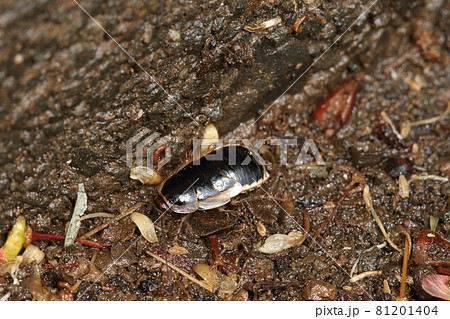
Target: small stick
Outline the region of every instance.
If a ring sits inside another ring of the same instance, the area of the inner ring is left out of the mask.
[[[433,179],[438,180],[444,182],[448,182],[448,178],[437,175],[432,174],[430,175],[418,175],[414,174],[410,176],[409,183],[416,180],[424,180]]]
[[[309,231],[310,227],[310,215],[308,209],[304,208],[306,209],[303,209],[304,224],[303,229],[305,232],[305,237],[306,239],[306,235]]]
[[[382,111],[380,114],[383,119],[391,128],[393,132],[397,137],[398,139],[402,140],[403,138],[402,136],[398,131],[390,118],[386,113],[387,112]]]
[[[383,292],[387,294],[391,295],[391,292],[389,284],[387,280],[385,278],[383,281]]]
[[[150,251],[146,251],[149,255],[164,264],[165,264],[183,276],[202,287],[212,293],[214,292],[209,285],[197,279],[183,270],[179,268],[173,264],[162,258],[158,255]]]
[[[113,218],[102,224],[80,237],[82,239],[88,238],[100,231],[104,229],[114,222],[118,221],[124,218],[132,213],[141,207],[144,203],[137,203],[137,204],[129,208],[128,208],[123,212]]]
[[[382,270],[374,270],[370,271],[367,271],[354,276],[348,280],[352,283],[355,283],[360,280],[366,277],[373,275],[378,276],[382,274]]]
[[[402,274],[400,286],[400,290],[398,298],[400,300],[404,300],[405,298],[406,285],[407,269],[408,260],[409,260],[411,239],[408,233],[404,232],[405,236],[404,254],[403,259],[402,270]]]
[[[81,284],[82,282],[82,280],[78,280],[70,289],[72,292],[76,291]]]

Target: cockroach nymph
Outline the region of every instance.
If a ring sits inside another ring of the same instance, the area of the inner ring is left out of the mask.
[[[266,167],[261,162],[259,155],[256,156],[255,152],[246,147],[238,145],[229,145],[217,148],[201,157],[197,160],[188,163],[182,167],[163,182],[158,189],[158,194],[155,198],[155,203],[159,209],[165,211],[169,209],[175,212],[184,214],[191,213],[197,210],[208,210],[222,206],[229,202],[231,198],[236,196],[241,193],[252,189],[264,183],[269,177]],[[210,159],[219,154],[220,160]]]

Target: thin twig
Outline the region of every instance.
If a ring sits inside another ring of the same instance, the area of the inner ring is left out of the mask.
[[[383,281],[383,292],[387,294],[391,295],[391,292],[389,284],[387,280],[385,278]]]
[[[431,118],[415,121],[410,123],[411,126],[416,126],[434,123],[435,122],[440,121],[446,117],[450,112],[450,101],[449,103],[448,101],[446,110],[441,114],[438,116],[433,117]]]
[[[123,212],[111,219],[100,225],[99,226],[80,237],[82,239],[88,238],[100,231],[104,229],[114,222],[118,221],[124,218],[132,213],[141,207],[145,203],[138,203],[133,206],[129,208],[128,208]]]
[[[391,128],[393,132],[397,137],[398,139],[402,140],[403,138],[401,134],[398,131],[390,118],[386,113],[387,112],[381,111],[381,113],[380,114],[383,119]]]
[[[72,292],[76,291],[81,284],[82,282],[82,280],[78,280],[70,289]]]
[[[444,182],[448,182],[448,178],[437,175],[429,174],[431,175],[418,175],[414,174],[410,176],[409,183],[416,180],[426,180],[431,179],[438,180]]]
[[[353,277],[353,275],[355,272],[362,255],[366,253],[370,252],[376,248],[380,249],[380,250],[385,247],[387,243],[385,242],[381,243],[383,244],[375,245],[365,250],[360,253],[352,268],[350,273],[350,277]]]
[[[398,300],[405,300],[406,283],[407,273],[407,267],[410,254],[411,240],[410,234],[405,231],[401,232],[405,235],[405,241],[404,252],[402,268],[402,274],[400,286],[400,290],[398,298]]]
[[[195,283],[204,288],[210,292],[213,293],[212,288],[207,284],[197,279],[183,270],[154,253],[150,251],[146,251],[150,256],[165,264],[182,275],[183,276]]]
[[[402,252],[402,251],[391,239],[388,235],[386,231],[373,206],[371,199],[370,193],[370,189],[368,185],[367,184],[364,188],[363,193],[363,197],[366,205],[366,209],[370,212],[378,225],[386,240],[394,249],[400,252]]]
[[[81,222],[80,218],[85,212],[87,208],[87,197],[83,183],[79,183],[78,186],[77,198],[72,216],[65,236],[64,243],[65,248],[69,246],[74,244],[75,239],[81,226]]]

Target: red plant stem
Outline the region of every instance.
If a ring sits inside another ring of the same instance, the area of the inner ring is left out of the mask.
[[[52,234],[41,233],[35,232],[33,230],[31,242],[32,241],[39,240],[58,240],[62,241],[65,240],[65,236]],[[78,238],[76,238],[75,241],[87,246],[88,246],[101,249],[106,247],[102,245],[90,240]]]

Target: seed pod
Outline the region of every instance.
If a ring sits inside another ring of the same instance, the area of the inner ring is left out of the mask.
[[[295,246],[298,246],[302,244],[306,237],[303,233],[291,232],[287,235],[281,234],[277,234],[273,235],[266,239],[265,244],[261,247],[257,248],[257,250],[263,253],[270,254],[277,253]]]
[[[406,176],[400,175],[399,178],[398,182],[399,184],[399,195],[403,198],[407,198],[409,195],[409,184],[405,177]]]
[[[154,225],[150,218],[140,213],[133,213],[131,216],[131,220],[137,225],[142,235],[145,239],[151,243],[159,242],[158,241],[158,240]]]
[[[144,166],[138,166],[133,168],[132,168],[130,172],[130,178],[133,179],[138,180],[143,184],[148,184],[155,185],[161,183],[162,180],[160,175],[154,170],[151,168]]]
[[[206,153],[209,149],[211,145],[217,144],[219,141],[219,134],[214,124],[208,124],[205,128],[202,140],[201,148],[201,152],[202,154]]]
[[[266,236],[266,227],[262,223],[258,221],[256,226],[258,234],[263,237]]]

